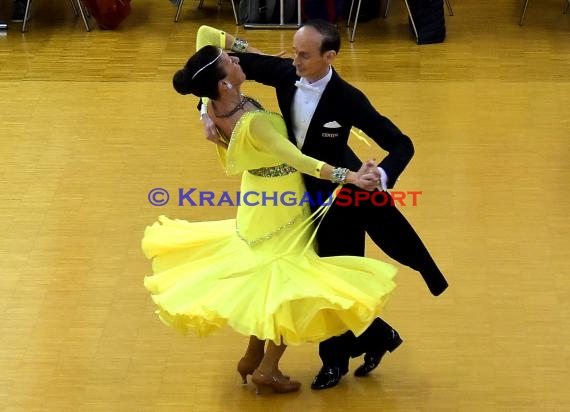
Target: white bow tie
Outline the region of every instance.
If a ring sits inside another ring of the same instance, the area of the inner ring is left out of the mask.
[[[306,82],[304,82],[300,80],[299,80],[295,82],[295,86],[298,88],[302,89],[316,92],[320,92],[320,89]]]

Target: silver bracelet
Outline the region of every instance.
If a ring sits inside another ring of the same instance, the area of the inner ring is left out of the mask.
[[[248,46],[248,42],[245,40],[236,37],[233,42],[231,46],[231,50],[237,53],[241,53],[246,52]]]
[[[346,182],[347,177],[350,170],[346,168],[340,168],[336,167],[338,168],[334,168],[332,173],[331,174],[331,181],[332,183],[341,184],[345,184]]]

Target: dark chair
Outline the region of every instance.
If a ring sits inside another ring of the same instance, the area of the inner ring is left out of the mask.
[[[89,32],[90,28],[89,23],[87,19],[89,17],[89,13],[83,4],[82,0],[69,0],[72,7],[76,16],[81,15],[85,26],[86,31]],[[27,0],[21,32],[25,32],[27,22],[29,19],[32,0]]]
[[[524,22],[526,12],[529,1],[530,0],[525,0],[521,16],[519,23],[520,26],[522,26]],[[568,11],[570,4],[570,0],[566,0],[564,5],[563,14],[566,14]]]
[[[174,21],[178,22],[179,18],[184,2],[184,0],[179,0],[179,1]],[[234,0],[230,0],[232,7],[236,24],[237,25],[239,25],[239,22],[236,8]],[[200,0],[198,7],[200,10],[203,6],[204,0]],[[222,2],[222,0],[218,0],[218,6],[221,6]]]
[[[352,0],[350,8],[348,17],[347,26],[350,27],[351,17],[352,19],[352,13],[355,1],[357,1],[357,7],[354,20],[354,26],[350,35],[350,42],[354,42],[355,35],[361,4],[361,0]],[[404,0],[416,38],[417,41],[418,37],[418,34],[415,23],[413,19],[409,5],[407,1],[408,0]],[[445,0],[448,10],[450,16],[454,16],[453,11],[449,0]],[[387,0],[384,17],[387,17],[389,8],[391,1]]]

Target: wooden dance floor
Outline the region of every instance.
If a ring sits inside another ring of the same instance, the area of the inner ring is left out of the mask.
[[[196,221],[234,218],[235,206],[178,206],[178,189],[236,193],[240,177],[224,175],[213,146],[204,139],[194,97],[177,95],[171,87],[172,75],[194,51],[196,28],[205,23],[240,35],[271,54],[291,50],[293,30],[246,30],[235,25],[230,3],[207,0],[200,11],[197,1],[186,0],[179,23],[173,21],[176,9],[168,0],[138,0],[132,2],[133,12],[117,31],[86,30],[66,0],[35,0],[25,35],[15,23],[0,35],[1,157],[0,236],[0,411],[123,411],[134,412],[207,411],[569,411],[570,321],[570,222],[568,185],[570,181],[570,14],[563,14],[562,0],[530,1],[524,26],[518,26],[523,0],[451,1],[455,15],[446,17],[448,36],[443,44],[418,46],[410,35],[404,2],[392,1],[389,17],[360,22],[353,45],[342,22],[343,45],[335,67],[348,80],[363,90],[377,108],[413,139],[417,153],[395,188],[400,191],[421,191],[415,206],[408,202],[400,208],[423,238],[451,285],[439,299],[430,295],[419,274],[398,264],[398,287],[385,311],[385,319],[399,331],[405,342],[366,379],[352,376],[361,359],[351,361],[351,370],[334,389],[313,392],[309,385],[320,367],[316,343],[288,348],[281,363],[284,371],[303,383],[300,393],[256,396],[253,384],[242,385],[235,368],[248,340],[228,329],[209,338],[183,336],[162,324],[154,313],[154,305],[142,284],[151,267],[139,248],[144,229],[162,214]],[[248,82],[243,91],[258,98],[270,109],[277,110],[273,90]],[[383,157],[381,149],[354,139],[351,144],[362,158]],[[170,202],[161,208],[150,204],[147,196],[154,187],[170,191]],[[367,256],[391,261],[370,242]],[[3,1],[0,17],[10,18],[12,1]]]

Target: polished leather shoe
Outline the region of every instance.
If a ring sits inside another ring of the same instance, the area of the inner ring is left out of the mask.
[[[392,352],[403,342],[396,330],[392,330],[392,335],[390,339],[385,343],[384,349],[377,351],[371,351],[366,353],[364,357],[364,363],[357,368],[353,374],[357,377],[362,377],[366,376],[371,372],[378,367],[382,358],[388,351]]]
[[[311,388],[315,390],[320,390],[330,388],[335,386],[339,383],[342,376],[347,373],[347,369],[342,371],[339,367],[333,367],[323,366],[311,384]]]

